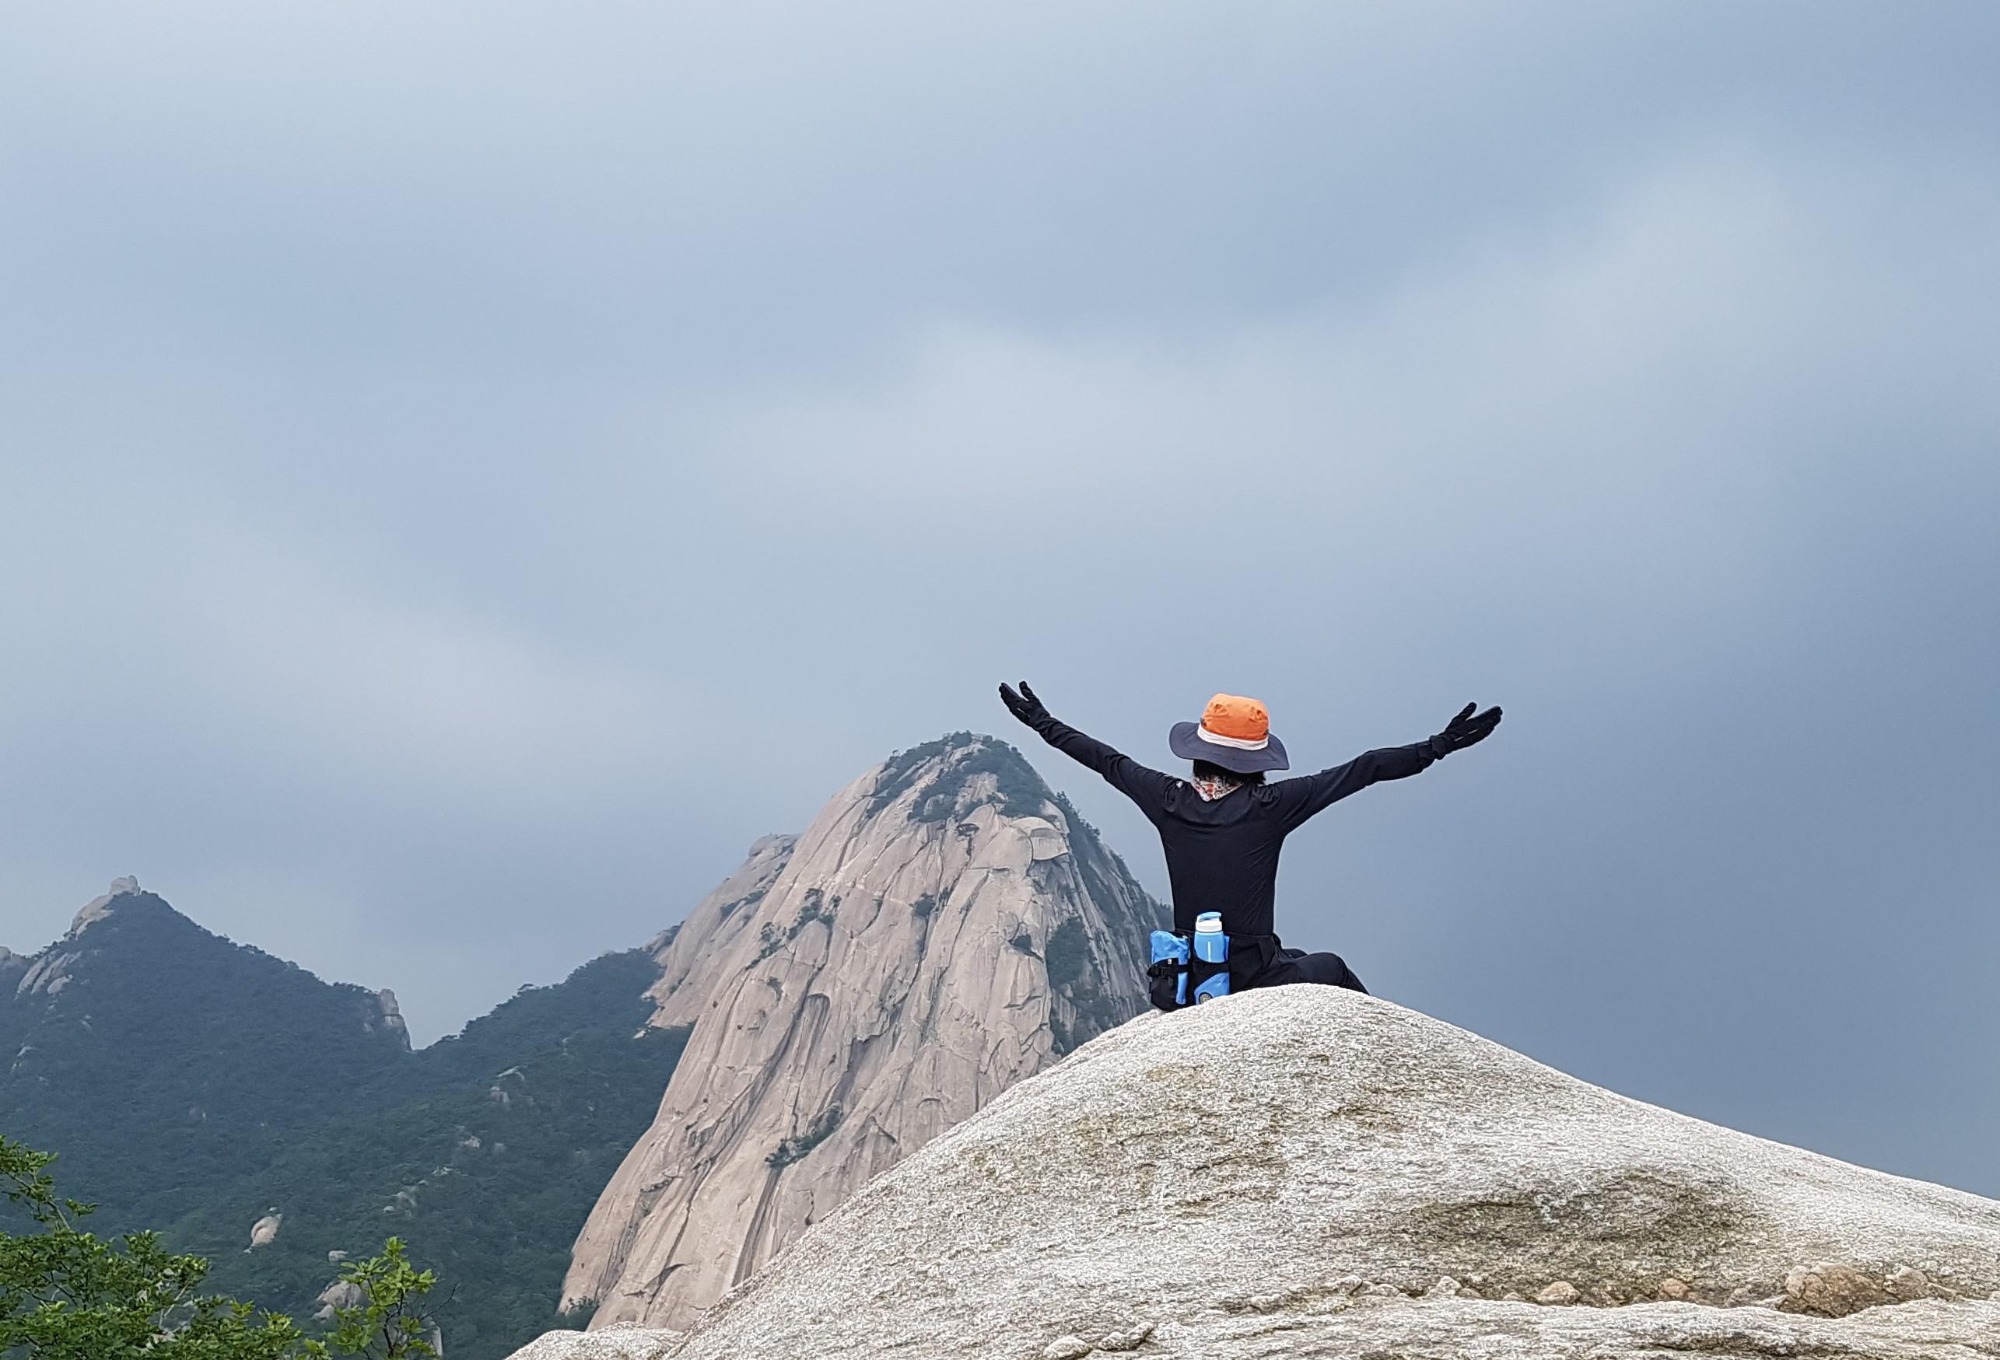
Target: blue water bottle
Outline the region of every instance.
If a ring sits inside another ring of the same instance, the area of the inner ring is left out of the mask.
[[[1194,955],[1207,963],[1226,964],[1228,959],[1228,936],[1224,933],[1219,913],[1209,912],[1198,915],[1194,936]],[[1193,1002],[1197,1004],[1229,994],[1229,973],[1225,968],[1202,982],[1196,987]]]

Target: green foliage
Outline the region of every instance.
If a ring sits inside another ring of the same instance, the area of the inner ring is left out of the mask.
[[[1085,837],[1093,843],[1098,843],[1098,832],[1094,825],[1084,818],[1066,794],[1056,790],[1051,796],[1053,801],[1062,813],[1069,826],[1071,838]]]
[[[10,1202],[27,1213],[36,1229],[19,1235],[0,1232],[0,1355],[24,1355],[36,1360],[280,1360],[326,1354],[285,1317],[257,1313],[250,1304],[200,1292],[209,1264],[198,1256],[168,1253],[154,1233],[136,1232],[113,1244],[79,1228],[92,1209],[90,1205],[58,1198],[46,1169],[55,1158],[0,1135],[0,1184]]]
[[[557,1313],[554,1326],[554,1330],[580,1331],[585,1330],[597,1310],[600,1301],[596,1298],[592,1297],[576,1301],[572,1306]]]
[[[201,1293],[211,1265],[199,1255],[170,1253],[153,1231],[130,1232],[114,1243],[80,1229],[94,1206],[58,1197],[47,1169],[55,1158],[0,1134],[0,1190],[32,1221],[33,1230],[20,1234],[0,1233],[0,1354],[34,1360],[320,1360],[332,1354],[370,1360],[436,1360],[434,1320],[425,1304],[437,1277],[410,1264],[403,1241],[390,1237],[379,1255],[351,1265],[340,1278],[355,1289],[358,1301],[336,1310],[326,1340],[310,1339],[289,1318],[219,1294]]]
[[[436,1321],[425,1302],[437,1283],[434,1271],[418,1271],[409,1263],[404,1242],[391,1236],[380,1255],[350,1267],[340,1278],[360,1291],[362,1302],[335,1310],[331,1342],[334,1351],[373,1360],[436,1360],[440,1352],[429,1339],[436,1334]]]
[[[1045,948],[1045,963],[1051,987],[1060,988],[1075,982],[1083,977],[1090,963],[1087,934],[1081,920],[1075,917],[1065,917],[1049,935]]]
[[[760,949],[752,963],[760,962],[770,957],[790,943],[809,925],[820,920],[830,924],[835,918],[842,900],[837,895],[828,900],[819,888],[810,888],[804,893],[802,905],[793,923],[781,932],[774,923],[767,922],[760,927]]]
[[[0,1104],[9,1134],[34,1146],[61,1148],[66,1182],[89,1190],[105,1230],[116,1232],[169,1223],[208,1201],[247,1166],[269,1161],[301,1128],[323,1122],[330,1108],[356,1112],[395,1096],[383,1083],[411,1063],[404,1032],[386,1025],[377,995],[357,986],[330,985],[292,964],[206,932],[150,893],[115,897],[109,915],[57,946],[68,981],[57,993],[5,994],[0,1009],[0,1051],[20,1055],[0,1071]]]
[[[780,1169],[800,1161],[837,1129],[842,1117],[842,1107],[836,1103],[818,1115],[804,1133],[784,1138],[775,1150],[767,1156],[767,1165]]]
[[[960,794],[977,775],[993,775],[995,787],[992,797],[1006,816],[1039,816],[1050,796],[1046,785],[1015,748],[994,739],[981,739],[948,765],[914,798],[912,820],[920,822],[941,822],[956,815]]]
[[[171,1225],[174,1238],[216,1253],[218,1277],[243,1294],[309,1312],[332,1277],[326,1254],[366,1246],[390,1228],[438,1275],[446,1298],[435,1309],[453,1360],[498,1360],[562,1322],[555,1311],[574,1238],[625,1153],[647,1128],[687,1038],[687,1031],[643,1029],[653,1007],[642,995],[658,975],[649,957],[634,951],[593,960],[557,986],[524,991],[453,1038],[415,1054],[398,1103],[362,1115],[334,1117],[297,1137],[284,1154],[242,1176],[211,1204]],[[283,1206],[285,1218],[278,1240],[247,1254],[240,1249],[247,1224],[269,1205]]]
[[[991,774],[995,780],[995,793],[1002,813],[1010,817],[1041,816],[1050,798],[1050,791],[1043,780],[1013,746],[990,739],[979,750],[954,767],[953,774],[963,782],[979,774]]]
[[[747,906],[754,906],[766,896],[766,889],[758,888],[723,905],[719,912],[720,919],[726,919],[736,911]]]
[[[950,750],[974,743],[977,739],[969,731],[960,731],[894,754],[886,763],[868,803],[868,816],[877,815],[913,786],[919,772],[923,766]]]
[[[925,765],[944,757],[947,765],[912,798],[912,820],[927,823],[944,822],[956,814],[958,796],[970,780],[981,774],[993,775],[995,784],[993,799],[1008,816],[1038,816],[1052,796],[1046,784],[1014,747],[995,738],[959,731],[895,754],[885,765],[869,801],[868,813],[875,816],[915,786]]]
[[[325,983],[294,966],[208,933],[147,893],[114,898],[109,915],[55,946],[71,979],[57,994],[0,991],[0,1045],[21,1057],[0,1072],[0,1114],[8,1134],[32,1146],[62,1147],[64,1182],[104,1206],[91,1223],[102,1233],[160,1228],[156,1247],[213,1261],[203,1286],[306,1319],[337,1272],[329,1252],[363,1254],[393,1231],[439,1278],[437,1313],[455,1360],[499,1360],[561,1321],[555,1311],[573,1239],[620,1160],[649,1124],[687,1035],[646,1029],[658,966],[641,950],[594,959],[557,986],[527,988],[453,1037],[416,1052],[383,1026],[374,993]],[[244,1252],[251,1224],[274,1205],[284,1213],[277,1240]],[[27,1207],[0,1205],[0,1226],[29,1227]],[[209,1330],[230,1324],[218,1309]]]
[[[1054,1050],[1059,1056],[1130,1017],[1124,1003],[1110,993],[1100,964],[1092,952],[1087,931],[1079,917],[1065,917],[1051,932],[1045,944],[1045,962],[1051,987],[1065,993],[1075,1011],[1075,1030],[1053,1014],[1050,1021]]]

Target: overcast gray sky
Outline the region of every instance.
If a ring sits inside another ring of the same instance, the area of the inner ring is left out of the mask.
[[[1341,949],[1375,989],[1627,1093],[1843,1157],[2000,1196],[2000,384],[2000,11],[1990,4],[1620,4],[343,4],[6,7],[0,39],[0,942],[39,949],[115,874],[134,873],[202,923],[337,978],[396,988],[420,1039],[678,919],[764,831],[801,828],[824,798],[887,752],[962,726],[1014,735],[992,685],[1026,674],[1060,716],[1163,765],[1165,730],[1220,688],[1262,696],[1301,767],[1428,735],[1468,698],[1507,706],[1497,739],[1424,775],[1341,804],[1289,847],[1279,918],[1292,943]],[[1158,845],[1095,779],[1038,746],[1027,753],[1163,894]]]

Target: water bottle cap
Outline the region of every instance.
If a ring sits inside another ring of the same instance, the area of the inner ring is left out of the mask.
[[[1219,913],[1212,912],[1198,914],[1196,922],[1196,931],[1200,933],[1220,933],[1222,929],[1221,919]]]

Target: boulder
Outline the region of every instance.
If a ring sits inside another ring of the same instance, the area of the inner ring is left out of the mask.
[[[1924,1273],[1909,1266],[1902,1266],[1891,1272],[1883,1282],[1883,1288],[1895,1302],[1907,1302],[1919,1298],[1939,1296],[1947,1292],[1936,1289]]]
[[[320,1306],[312,1315],[315,1321],[330,1322],[339,1310],[359,1308],[368,1300],[366,1294],[359,1284],[343,1279],[338,1279],[329,1284],[317,1297],[316,1301]]]
[[[1023,1360],[1148,1329],[1141,1353],[1227,1360],[1283,1356],[1590,1357],[1594,1360],[1815,1355],[1823,1360],[1992,1360],[1999,1355],[2000,1207],[1993,1200],[1861,1168],[1674,1114],[1581,1082],[1464,1031],[1368,995],[1298,985],[1235,996],[1190,1011],[1137,1018],[1012,1089],[862,1189],[702,1318],[672,1360],[831,1360],[880,1354]],[[1860,1281],[1878,1287],[1883,1301],[1839,1317],[1727,1302],[1809,1300],[1826,1312],[1870,1297]],[[1442,1278],[1476,1283],[1482,1298],[1440,1288]],[[1931,1296],[1893,1302],[1916,1291],[1914,1261]]]

